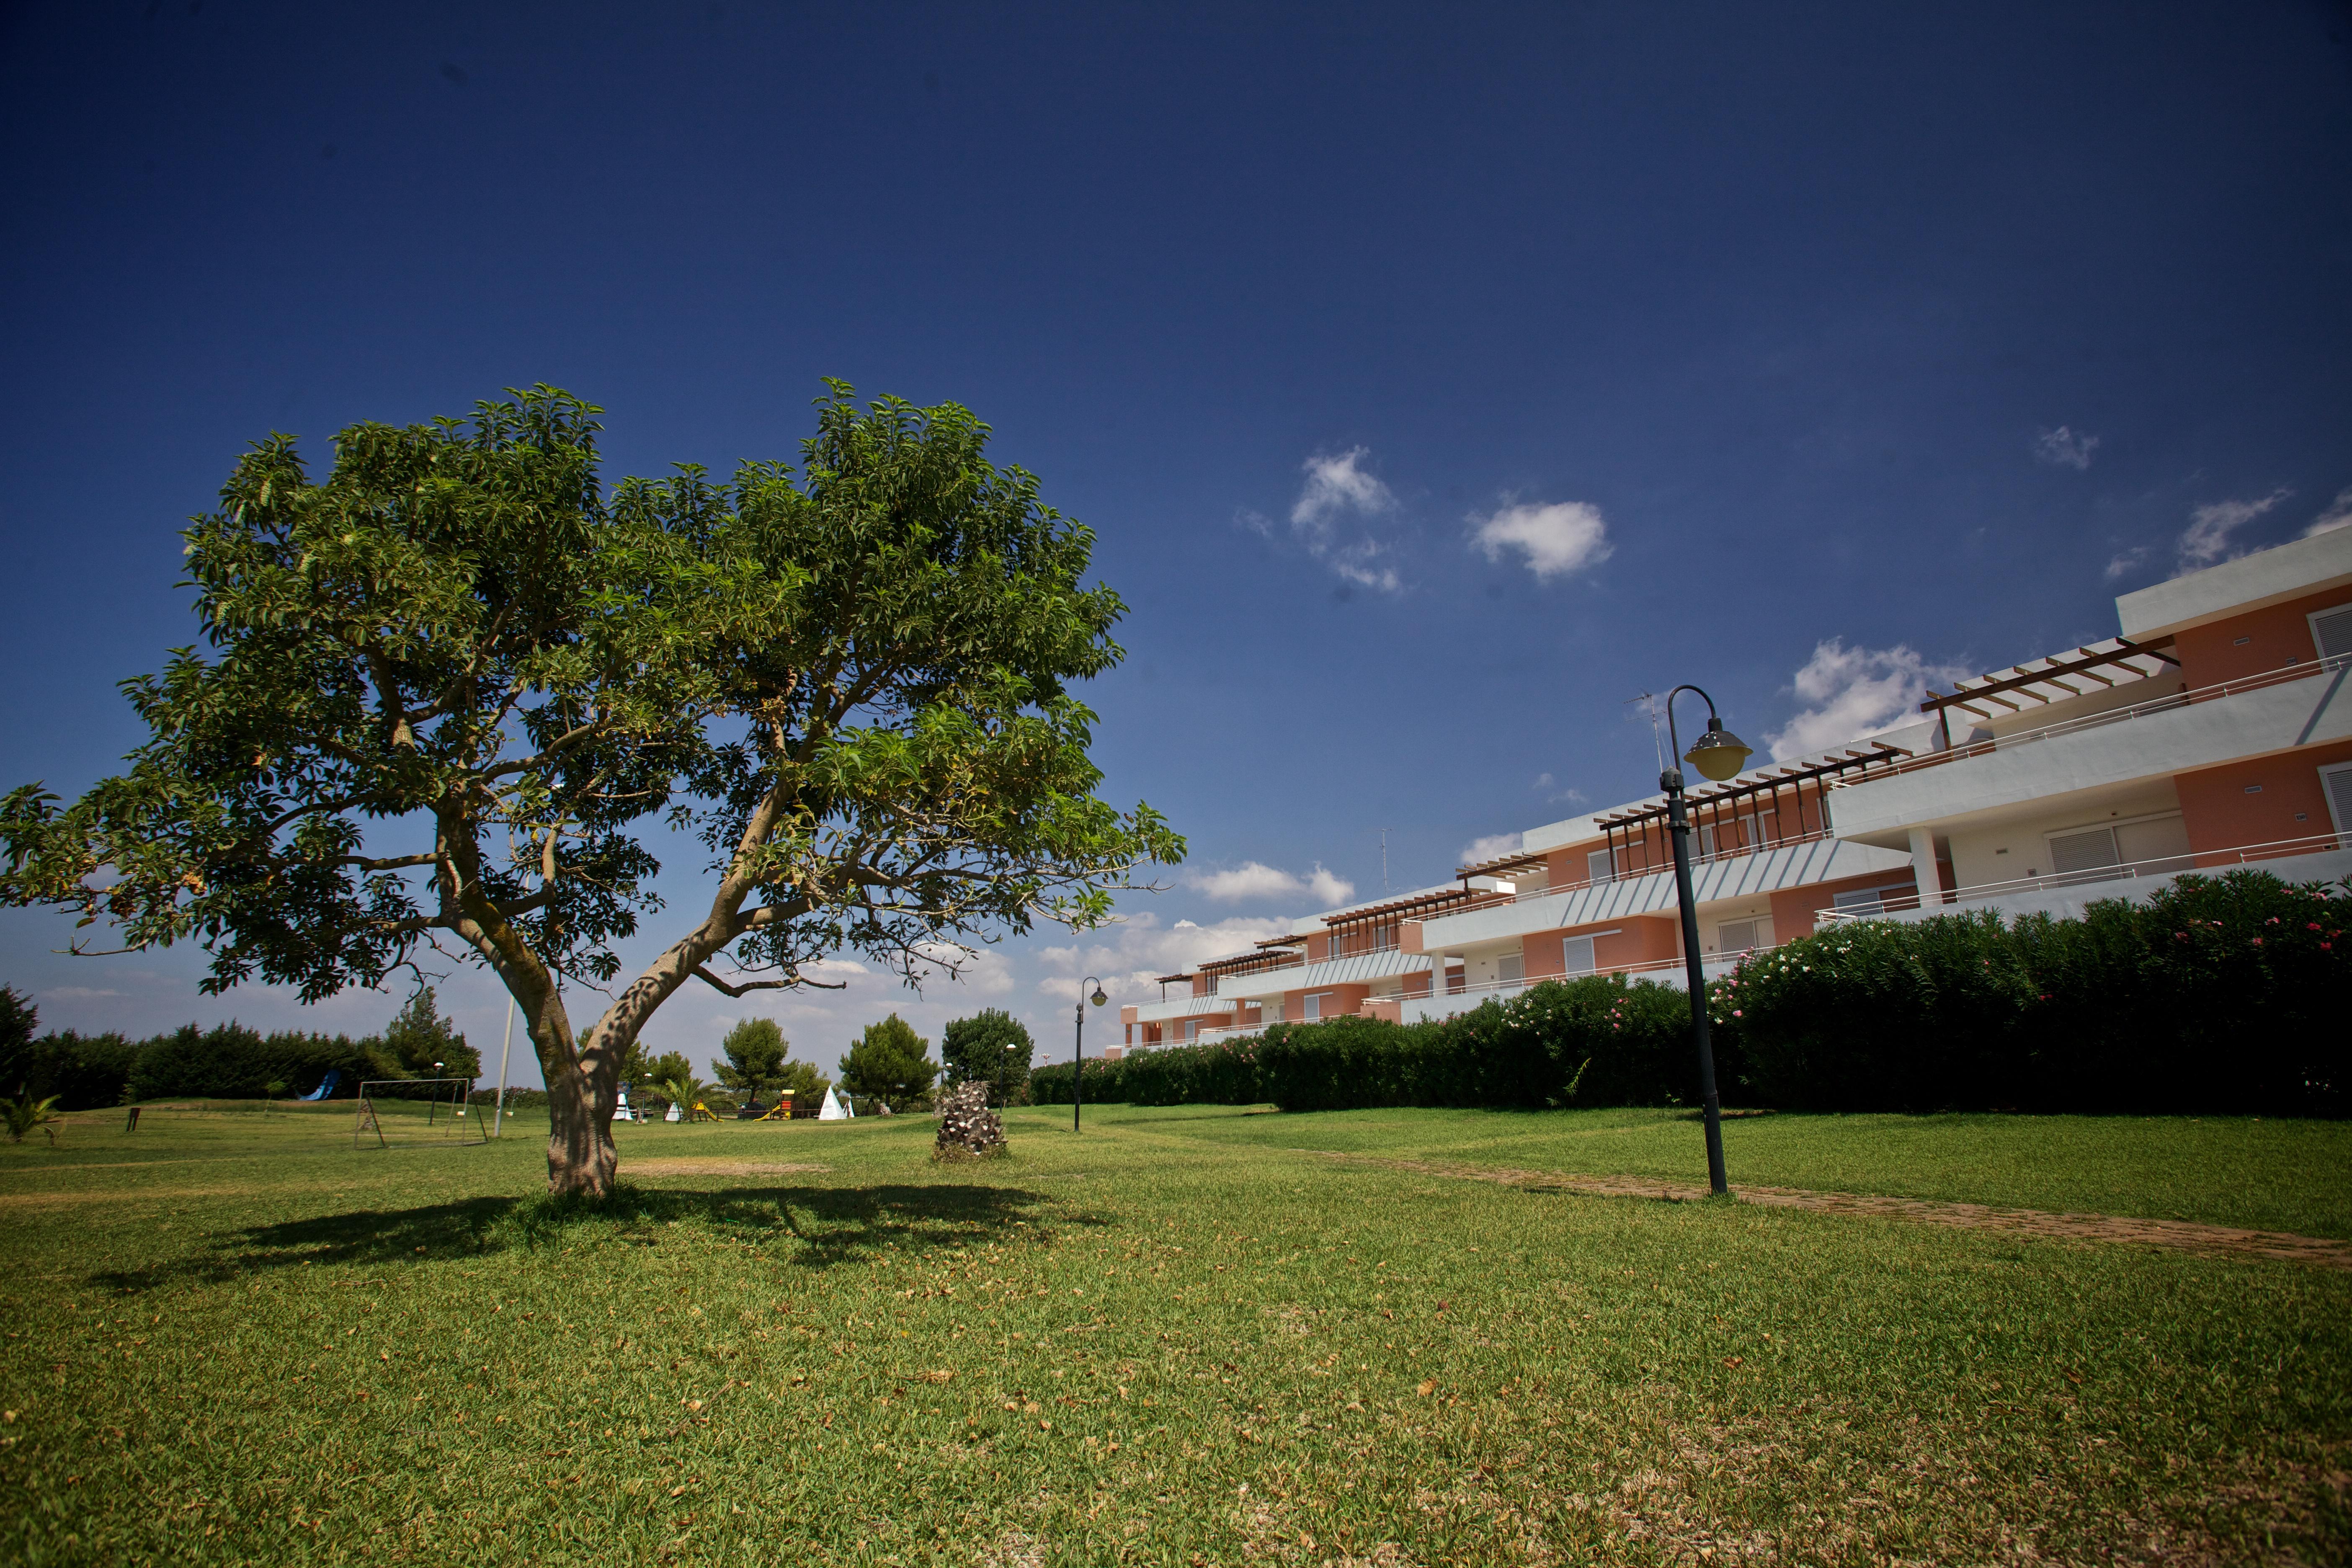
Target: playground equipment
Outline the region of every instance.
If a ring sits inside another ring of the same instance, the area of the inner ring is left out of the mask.
[[[631,1100],[632,1084],[624,1081],[618,1087],[616,1103],[613,1118],[614,1121],[637,1122],[643,1121],[643,1116],[634,1106]]]
[[[321,1101],[329,1098],[340,1081],[341,1068],[330,1068],[321,1081],[314,1090],[308,1094],[297,1097],[298,1102]]]
[[[399,1143],[470,1144],[487,1142],[483,1119],[464,1116],[465,1100],[473,1082],[470,1079],[439,1078],[433,1079],[362,1080],[359,1087],[353,1147],[362,1147],[366,1135],[374,1134],[381,1149]]]

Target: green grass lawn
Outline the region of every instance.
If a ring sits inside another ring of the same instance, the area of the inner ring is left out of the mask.
[[[515,1123],[504,1143],[352,1150],[349,1108],[149,1113],[131,1136],[116,1116],[81,1116],[58,1146],[1,1147],[0,1560],[16,1563],[454,1561],[1041,1563],[1956,1562],[2342,1561],[2352,1540],[2342,1492],[2352,1416],[2352,1276],[2333,1270],[1760,1207],[1579,1197],[1316,1158],[1307,1148],[1591,1173],[1702,1174],[1694,1124],[1651,1112],[1258,1114],[1097,1108],[1073,1137],[1065,1110],[1013,1112],[1008,1158],[934,1165],[929,1121],[620,1128],[630,1201],[604,1216],[562,1218],[541,1203],[543,1124]],[[2307,1123],[1785,1117],[1728,1126],[1733,1179],[2348,1233],[2347,1137]]]

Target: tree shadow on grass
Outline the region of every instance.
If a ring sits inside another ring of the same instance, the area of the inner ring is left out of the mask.
[[[675,1227],[762,1252],[791,1267],[825,1269],[889,1250],[903,1254],[1012,1239],[1047,1240],[1059,1226],[1098,1226],[1112,1223],[1099,1215],[1062,1208],[1047,1215],[1055,1200],[1044,1194],[986,1184],[939,1184],[845,1188],[787,1186],[699,1191],[623,1186],[603,1203],[487,1197],[396,1210],[363,1210],[252,1226],[215,1235],[202,1252],[141,1269],[99,1271],[89,1280],[107,1289],[136,1293],[185,1281],[212,1282],[306,1265],[383,1265],[473,1258],[507,1251],[656,1248]]]

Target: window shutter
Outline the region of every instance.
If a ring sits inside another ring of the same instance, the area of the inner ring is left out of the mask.
[[[2094,830],[2051,837],[2048,840],[2053,873],[2061,875],[2118,865],[2120,861],[2113,830],[2102,827]]]
[[[1588,854],[1588,879],[1592,883],[1604,883],[1613,880],[1613,851],[1605,850]]]
[[[2310,619],[2319,658],[2352,653],[2352,605],[2314,616]]]
[[[1564,973],[1570,976],[1591,974],[1597,971],[1595,939],[1590,936],[1566,938],[1563,942]]]
[[[2323,775],[2336,830],[2340,835],[2352,834],[2352,765],[2325,772]]]

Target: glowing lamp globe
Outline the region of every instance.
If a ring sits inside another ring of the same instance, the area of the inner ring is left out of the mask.
[[[1708,730],[1696,742],[1685,757],[1704,777],[1712,782],[1725,782],[1737,775],[1752,752],[1750,748],[1721,726],[1711,714]]]

